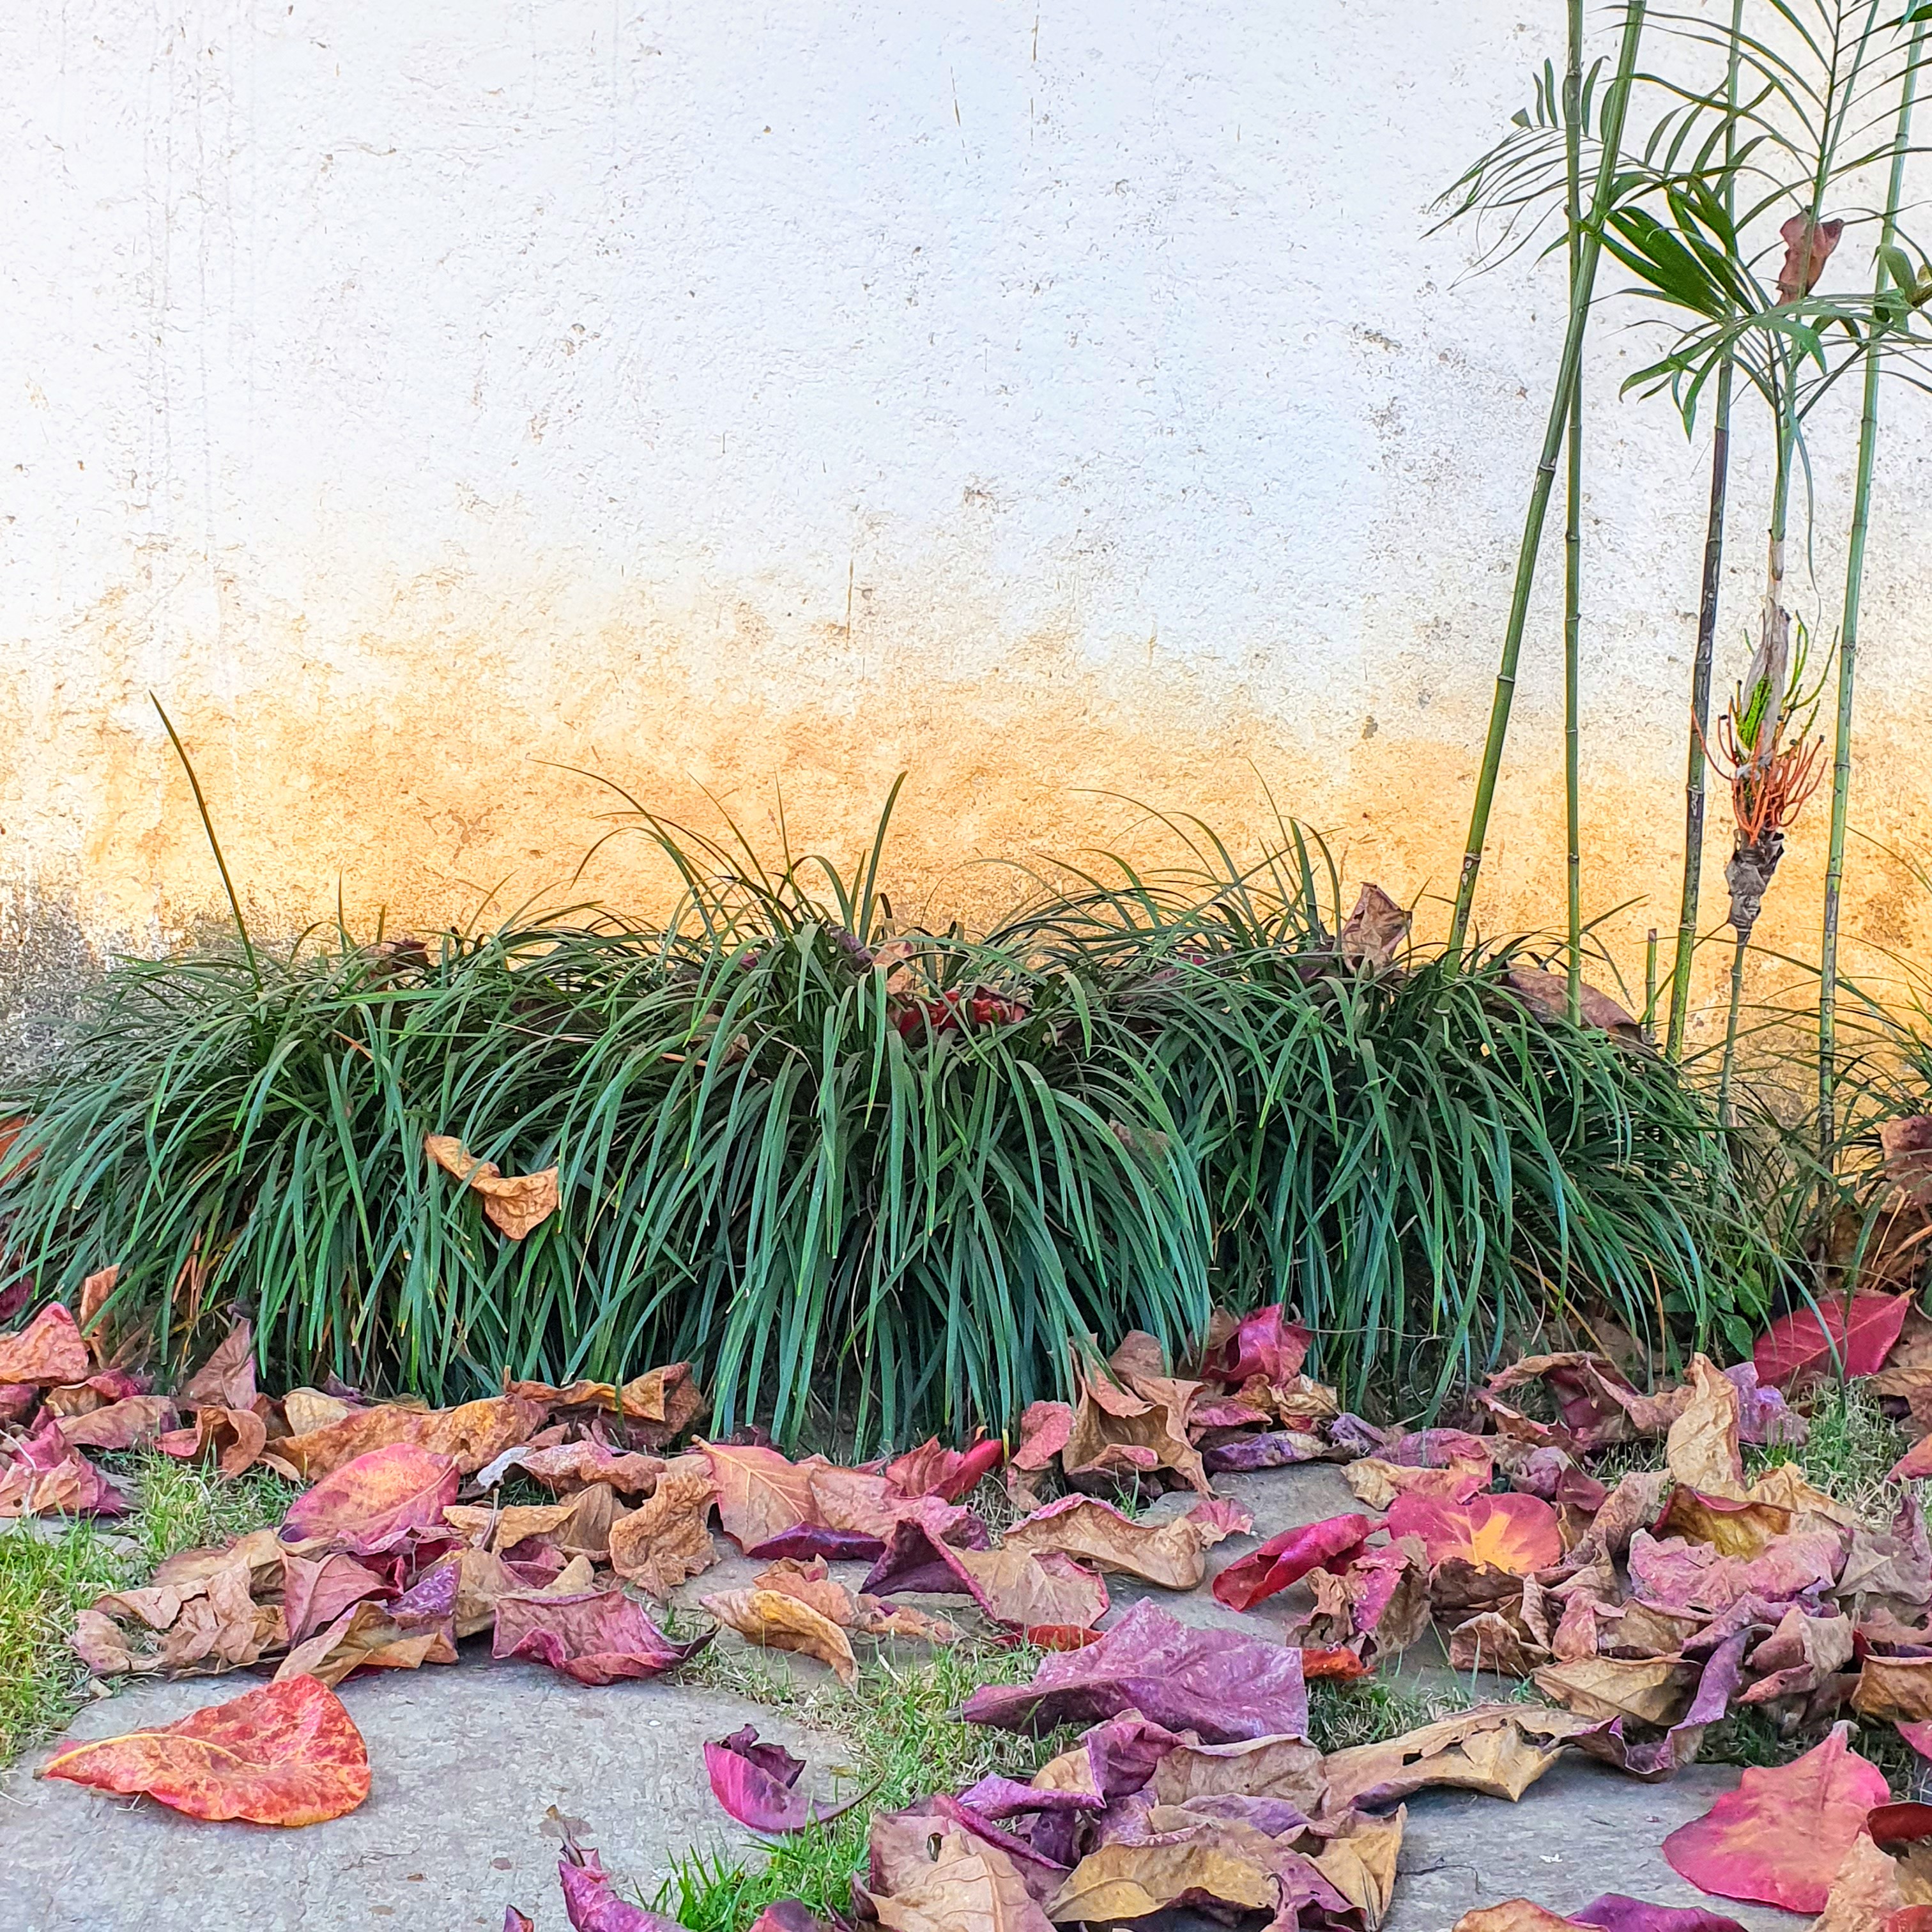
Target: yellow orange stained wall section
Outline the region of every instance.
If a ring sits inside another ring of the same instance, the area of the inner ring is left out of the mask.
[[[1173,843],[1140,806],[1199,815],[1252,850],[1280,805],[1330,836],[1346,872],[1404,896],[1451,892],[1560,320],[1561,267],[1530,256],[1472,279],[1466,236],[1427,234],[1429,200],[1508,119],[1559,26],[1497,0],[1230,0],[1200,10],[1096,1],[1027,11],[841,0],[785,20],[732,0],[700,22],[626,3],[430,10],[218,0],[190,31],[116,0],[80,35],[53,0],[24,0],[0,22],[0,63],[29,158],[9,214],[10,458],[1,469],[0,940],[22,950],[51,921],[100,946],[163,945],[220,904],[199,821],[146,695],[158,693],[191,746],[234,871],[266,930],[333,916],[422,926],[573,896],[647,910],[667,884],[640,840],[618,839],[576,874],[615,800],[568,766],[602,772],[670,816],[716,830],[720,802],[774,845],[779,797],[794,842],[856,856],[896,772],[910,772],[886,877],[906,916],[996,917],[1040,854],[1105,845],[1157,864]],[[1634,976],[1645,927],[1675,919],[1687,691],[1706,456],[1662,404],[1616,399],[1646,344],[1610,308],[1591,351],[1584,776],[1586,908]],[[1869,946],[1912,949],[1932,916],[1908,862],[1932,854],[1926,808],[1928,410],[1904,393],[1889,408],[1868,579],[1850,917]],[[1562,905],[1555,548],[1538,604],[1480,905],[1488,928],[1549,927]],[[1826,638],[1834,628],[1852,425],[1847,406],[1814,436],[1820,515],[1802,614]],[[1719,676],[1741,668],[1764,520],[1763,436],[1742,418]],[[1814,945],[1825,819],[1807,812],[1760,932],[1771,951]],[[1720,806],[1706,923],[1722,913]]]

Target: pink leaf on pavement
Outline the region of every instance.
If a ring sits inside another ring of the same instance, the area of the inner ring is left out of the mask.
[[[1217,1601],[1242,1611],[1287,1588],[1318,1567],[1341,1568],[1359,1551],[1375,1526],[1369,1517],[1352,1514],[1296,1527],[1268,1540],[1252,1552],[1221,1571],[1214,1580],[1213,1593]]]
[[[538,1660],[582,1684],[604,1684],[628,1678],[650,1678],[685,1660],[710,1641],[712,1632],[683,1644],[667,1637],[621,1588],[551,1597],[532,1593],[505,1595],[497,1600],[493,1655]]]
[[[814,1805],[796,1788],[804,1765],[781,1747],[759,1742],[755,1730],[748,1726],[722,1740],[705,1744],[704,1755],[711,1787],[718,1802],[732,1817],[754,1831],[770,1834],[793,1832],[837,1818],[867,1795],[862,1792],[837,1805]]]

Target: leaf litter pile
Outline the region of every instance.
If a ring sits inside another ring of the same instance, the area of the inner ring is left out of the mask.
[[[703,1398],[682,1364],[616,1384],[505,1382],[500,1394],[442,1411],[333,1386],[262,1396],[245,1323],[171,1396],[109,1359],[99,1320],[112,1272],[88,1283],[80,1318],[53,1304],[0,1345],[0,1515],[115,1515],[129,1504],[88,1451],[149,1446],[236,1474],[259,1461],[304,1484],[280,1526],[169,1558],[146,1586],[106,1595],[80,1617],[73,1647],[98,1677],[272,1670],[267,1684],[169,1726],[60,1750],[40,1774],[158,1800],[191,1817],[302,1826],[344,1816],[368,1795],[368,1754],[334,1687],[357,1672],[455,1664],[466,1639],[595,1686],[675,1670],[716,1634],[673,1636],[652,1607],[718,1560],[716,1532],[761,1564],[748,1586],[700,1595],[703,1609],[753,1644],[814,1657],[852,1684],[866,1639],[952,1644],[965,1634],[1048,1652],[1028,1683],[982,1685],[958,1714],[967,1722],[1072,1741],[1026,1780],[999,1774],[874,1816],[850,1914],[901,1932],[1033,1932],[1190,1907],[1281,1932],[1376,1932],[1390,1906],[1409,1796],[1448,1786],[1516,1800],[1566,1751],[1653,1781],[1692,1762],[1709,1726],[1744,1710],[1814,1745],[1787,1765],[1746,1772],[1738,1788],[1664,1844],[1672,1868],[1708,1894],[1820,1915],[1820,1932],[1932,1932],[1932,1806],[1894,1804],[1882,1773],[1852,1749],[1844,1708],[1932,1755],[1932,1546],[1911,1479],[1932,1472],[1932,1324],[1902,1294],[1786,1317],[1733,1369],[1696,1357],[1681,1385],[1646,1394],[1600,1354],[1530,1357],[1490,1378],[1461,1428],[1385,1430],[1349,1413],[1304,1370],[1310,1340],[1276,1307],[1218,1324],[1192,1375],[1174,1376],[1142,1334],[1075,1374],[1076,1402],[1033,1405],[1014,1442],[922,1447],[858,1468],[784,1456],[754,1432],[705,1440]],[[1893,1519],[1872,1524],[1784,1462],[1746,1480],[1742,1445],[1802,1443],[1807,1426],[1784,1393],[1841,1366],[1906,1416],[1918,1443],[1898,1465]],[[1359,1510],[1285,1531],[1218,1570],[1212,1594],[1236,1612],[1292,1590],[1288,1623],[1197,1630],[1143,1600],[1102,1631],[1110,1574],[1186,1593],[1206,1580],[1209,1548],[1252,1526],[1213,1477],[1317,1460],[1340,1463]],[[1435,1627],[1454,1666],[1528,1679],[1544,1700],[1481,1705],[1392,1739],[1324,1753],[1308,1742],[1308,1682],[1364,1678]],[[748,1728],[705,1746],[710,1789],[731,1817],[770,1836],[820,1828],[866,1797],[814,1802],[796,1759]],[[1732,1921],[1609,1895],[1566,1918],[1521,1899],[1466,1914],[1460,1931],[1724,1932]],[[591,1932],[670,1932],[674,1922],[622,1898],[569,1820],[560,1871],[568,1922]],[[968,1499],[1000,1472],[1017,1520],[998,1535]],[[1592,1460],[1649,1443],[1665,1466],[1598,1480]],[[1183,1513],[1141,1520],[1108,1496],[1188,1491]],[[795,1900],[766,1907],[755,1932],[810,1932],[821,1922]],[[505,1502],[512,1471],[551,1501]],[[868,1562],[856,1590],[830,1569]]]

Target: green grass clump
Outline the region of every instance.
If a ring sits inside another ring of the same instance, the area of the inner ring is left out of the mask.
[[[1432,1396],[1497,1360],[1510,1336],[1590,1307],[1654,1342],[1749,1338],[1776,1274],[1706,1100],[1655,1056],[1533,1010],[1509,987],[1510,950],[1360,968],[1338,948],[1339,906],[1298,827],[1256,868],[1239,868],[1210,840],[1173,872],[1063,873],[986,938],[894,930],[878,880],[880,844],[856,871],[692,838],[644,817],[684,890],[662,924],[568,919],[422,944],[316,943],[118,964],[92,1023],[1,1112],[30,1118],[0,1190],[14,1253],[44,1291],[71,1294],[88,1271],[119,1263],[113,1318],[148,1325],[164,1358],[189,1359],[230,1301],[246,1306],[279,1373],[391,1385],[448,1401],[495,1387],[499,1374],[608,1378],[675,1358],[697,1362],[722,1428],[755,1414],[787,1442],[836,1417],[868,1448],[926,1427],[1007,1426],[1028,1400],[1065,1393],[1072,1352],[1142,1328],[1184,1357],[1211,1306],[1285,1299],[1318,1336],[1314,1368],[1358,1400],[1372,1382]],[[450,1134],[508,1174],[558,1168],[560,1209],[520,1242],[498,1234],[472,1191],[424,1157],[426,1133]]]
[[[77,1613],[104,1593],[144,1582],[163,1560],[182,1550],[222,1542],[281,1520],[296,1490],[267,1472],[251,1472],[231,1482],[156,1454],[101,1458],[124,1483],[130,1480],[138,1506],[127,1518],[81,1520],[63,1526],[50,1519],[0,1523],[0,1765],[58,1732],[85,1697],[88,1676],[67,1643]]]

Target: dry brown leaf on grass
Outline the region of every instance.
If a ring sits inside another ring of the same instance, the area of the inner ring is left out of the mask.
[[[755,1588],[700,1596],[700,1606],[756,1645],[811,1655],[831,1666],[841,1682],[849,1687],[856,1682],[856,1662],[844,1629],[819,1609],[794,1595],[774,1589]]]
[[[558,1168],[554,1166],[525,1176],[504,1177],[494,1162],[480,1160],[470,1154],[457,1136],[426,1134],[423,1146],[430,1159],[480,1196],[485,1216],[509,1239],[522,1240],[559,1208]]]
[[[1081,1396],[1062,1454],[1063,1468],[1070,1479],[1173,1468],[1204,1496],[1212,1492],[1198,1454],[1187,1438],[1190,1411],[1202,1384],[1147,1372],[1147,1353],[1140,1338],[1130,1334],[1106,1367],[1080,1370],[1077,1378]]]
[[[178,1391],[182,1403],[242,1410],[251,1409],[258,1394],[254,1370],[254,1349],[251,1324],[244,1319],[238,1322]]]
[[[212,1450],[219,1474],[232,1478],[260,1460],[292,1479],[298,1479],[299,1472],[278,1454],[266,1453],[267,1430],[262,1418],[250,1409],[206,1406],[197,1407],[191,1425],[160,1436],[156,1445],[163,1453],[184,1462],[196,1460]]]
[[[1672,1493],[1664,1512],[1651,1531],[1658,1538],[1674,1535],[1714,1546],[1722,1554],[1748,1558],[1758,1556],[1775,1538],[1790,1533],[1794,1520],[1792,1510],[1768,1502],[1739,1501],[1707,1495],[1682,1484]]]
[[[61,1434],[69,1445],[124,1451],[155,1441],[176,1414],[175,1404],[168,1396],[136,1395],[80,1414],[58,1418]]]
[[[286,1392],[280,1400],[288,1436],[296,1437],[314,1433],[345,1420],[353,1411],[354,1406],[342,1399],[306,1386],[299,1386]]]
[[[1534,1673],[1537,1687],[1547,1696],[1582,1717],[1606,1720],[1624,1717],[1660,1726],[1670,1726],[1680,1714],[1696,1678],[1696,1667],[1676,1657],[1629,1660],[1601,1656],[1546,1666]]]
[[[911,1606],[890,1604],[869,1594],[861,1594],[857,1599],[857,1617],[854,1627],[864,1635],[876,1637],[904,1637],[940,1645],[950,1645],[960,1641],[961,1630],[949,1621]]]
[[[1052,1922],[1031,1895],[1012,1860],[996,1845],[961,1831],[946,1830],[939,1838],[937,1857],[927,1864],[909,1858],[900,1863],[892,1892],[874,1896],[873,1901],[879,1920],[892,1932],[1047,1932]]]
[[[1412,914],[1376,884],[1365,881],[1360,888],[1357,902],[1340,930],[1336,944],[1342,958],[1352,964],[1380,970],[1390,965],[1410,929]]]
[[[95,1676],[162,1672],[172,1676],[214,1674],[252,1664],[288,1640],[281,1606],[256,1603],[250,1593],[250,1569],[243,1560],[178,1585],[157,1584],[104,1596],[78,1617],[70,1647]]]
[[[1688,1378],[1692,1400],[1670,1426],[1666,1444],[1666,1465],[1674,1481],[1712,1497],[1742,1498],[1745,1493],[1738,1436],[1740,1400],[1736,1386],[1702,1354],[1694,1356]]]
[[[525,1444],[542,1425],[546,1412],[540,1404],[512,1395],[485,1398],[446,1410],[427,1410],[400,1404],[386,1404],[351,1412],[340,1420],[307,1434],[284,1437],[272,1447],[309,1481],[316,1481],[369,1451],[404,1443],[452,1458],[463,1475],[472,1474],[508,1450]]]
[[[115,1263],[86,1277],[82,1282],[78,1312],[78,1324],[95,1362],[104,1365],[109,1358],[110,1340],[100,1318],[118,1282],[119,1265]]]
[[[1449,1785],[1515,1800],[1554,1763],[1564,1741],[1598,1722],[1576,1714],[1516,1705],[1487,1705],[1387,1741],[1329,1754],[1323,1768],[1328,1786],[1326,1811],[1336,1815],[1353,1806],[1387,1803],[1432,1785]]]
[[[716,1490],[708,1470],[672,1468],[660,1478],[656,1490],[638,1509],[615,1520],[608,1534],[609,1562],[619,1576],[662,1600],[681,1583],[716,1563],[718,1552],[706,1525]]]
[[[1115,1841],[1100,1846],[1083,1858],[1046,1903],[1047,1916],[1057,1924],[1110,1922],[1144,1917],[1178,1903],[1208,1900],[1220,1906],[1274,1912],[1282,1900],[1282,1872],[1306,1861],[1252,1826],[1162,1808],[1148,1822],[1157,1828],[1146,1842]]]
[[[1852,1708],[1862,1717],[1918,1723],[1932,1717],[1932,1656],[1915,1658],[1886,1658],[1872,1654],[1864,1658],[1852,1700]]]
[[[849,1628],[859,1621],[859,1605],[844,1584],[831,1577],[824,1558],[800,1559],[787,1558],[776,1561],[753,1578],[753,1589],[791,1595],[835,1624]]]
[[[1001,1539],[1004,1548],[1057,1551],[1105,1570],[1133,1576],[1169,1589],[1189,1591],[1201,1583],[1205,1572],[1204,1549],[1223,1535],[1216,1518],[1204,1522],[1186,1514],[1160,1524],[1130,1520],[1109,1504],[1092,1498],[1074,1496],[1047,1506],[1010,1528]]]

